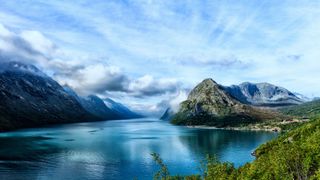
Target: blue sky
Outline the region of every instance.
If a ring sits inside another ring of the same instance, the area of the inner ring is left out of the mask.
[[[185,97],[187,91],[203,79],[209,77],[224,85],[238,84],[245,81],[258,82],[268,82],[282,86],[292,91],[302,93],[308,96],[320,96],[320,65],[319,61],[320,53],[320,0],[308,1],[249,0],[245,1],[231,0],[222,1],[206,0],[197,1],[145,0],[123,1],[117,0],[102,1],[94,0],[80,1],[36,0],[32,1],[26,0],[0,0],[0,53],[20,55],[38,66],[62,84],[67,84],[83,95],[94,93],[104,97],[111,97],[122,102],[137,110],[162,111],[165,106],[175,104]],[[24,48],[17,47],[12,39],[20,39],[26,42],[37,54],[32,54]]]

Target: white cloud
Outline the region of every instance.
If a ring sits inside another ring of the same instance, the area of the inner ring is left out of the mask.
[[[188,95],[188,92],[186,91],[180,90],[182,91],[179,91],[178,95],[170,100],[169,103],[171,109],[175,112],[177,112],[179,108],[180,103],[186,100]]]
[[[2,57],[2,61],[6,60],[25,61],[23,62],[33,63],[38,65],[43,66],[47,65],[50,60],[54,55],[55,48],[53,42],[43,36],[40,32],[36,31],[22,31],[21,34],[12,31],[7,28],[0,23],[0,54]]]
[[[55,75],[56,79],[62,84],[67,84],[72,87],[78,92],[82,94],[87,95],[93,93],[98,93],[102,94],[108,91],[123,91],[126,85],[128,80],[126,76],[122,73],[118,67],[110,66],[103,64],[93,64],[88,66],[80,67],[70,72],[59,74],[59,73]]]
[[[174,111],[178,111],[180,103],[185,100],[187,99],[188,90],[180,90],[176,92],[171,94],[170,94],[161,97],[162,99],[160,102],[156,103],[154,103],[154,101],[149,102],[144,101],[144,103],[136,103],[126,104],[132,109],[138,112],[147,116],[157,117],[161,117],[167,108],[170,108]]]
[[[54,53],[56,49],[56,47],[54,43],[43,35],[43,34],[37,31],[22,31],[20,35],[20,37],[24,39],[27,42],[37,51],[49,57],[51,57]]]
[[[1,24],[0,25],[0,36],[3,37],[7,37],[12,35],[12,33],[6,28]]]
[[[158,95],[166,93],[173,93],[177,91],[179,84],[176,79],[162,78],[158,79],[154,79],[154,77],[150,75],[146,75],[141,77],[130,82],[128,89],[129,92],[136,96],[143,96]]]

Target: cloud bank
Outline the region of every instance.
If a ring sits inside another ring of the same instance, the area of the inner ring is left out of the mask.
[[[150,75],[145,75],[135,79],[129,77],[121,71],[119,67],[109,65],[103,62],[95,62],[88,64],[83,64],[82,61],[72,60],[65,59],[63,51],[56,46],[53,42],[48,39],[41,33],[37,31],[22,31],[18,33],[11,31],[4,26],[0,24],[0,53],[1,61],[16,61],[34,64],[40,67],[45,71],[53,71],[52,76],[55,79],[62,85],[67,85],[73,88],[82,95],[97,94],[103,95],[114,92],[123,92],[138,98],[145,98],[150,96],[154,96],[173,93],[177,92],[180,85],[175,79],[161,78],[157,79]]]

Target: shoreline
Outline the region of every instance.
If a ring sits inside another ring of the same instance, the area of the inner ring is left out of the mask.
[[[259,124],[252,124],[247,126],[241,127],[224,127],[218,128],[220,127],[209,126],[203,125],[185,126],[188,128],[207,129],[221,129],[228,130],[247,131],[260,131],[275,132],[279,132],[286,131],[279,127],[279,125],[288,125],[292,123],[302,123],[309,122],[309,119],[302,120],[296,119],[294,119],[290,121],[284,121],[272,124],[267,125]]]
[[[264,128],[254,127],[226,127],[220,128],[212,126],[198,125],[194,126],[186,126],[187,128],[202,129],[219,129],[228,130],[245,131],[259,131],[276,132],[280,132],[282,131],[281,128],[277,127],[268,127]]]

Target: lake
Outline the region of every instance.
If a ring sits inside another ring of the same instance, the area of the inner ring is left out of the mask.
[[[269,132],[222,130],[220,129],[198,129],[175,126],[157,119],[145,118],[141,119],[110,121],[59,125],[43,128],[26,129],[7,133],[0,133],[0,179],[81,179],[150,179],[159,168],[152,159],[150,153],[155,152],[159,154],[168,167],[171,174],[176,174],[185,175],[195,173],[201,173],[199,169],[201,160],[205,158],[207,154],[215,155],[222,161],[228,161],[234,163],[237,167],[255,159],[249,154],[261,144],[277,136],[277,133]]]

